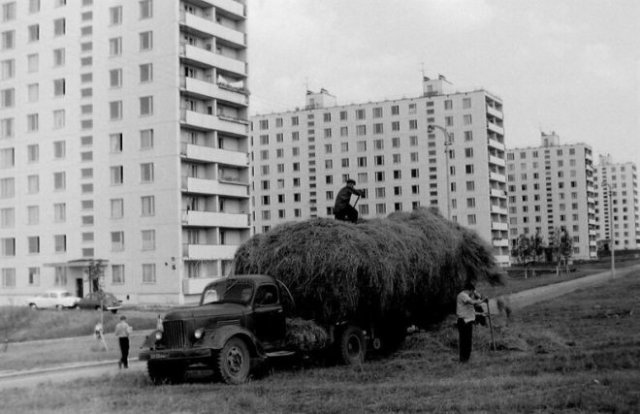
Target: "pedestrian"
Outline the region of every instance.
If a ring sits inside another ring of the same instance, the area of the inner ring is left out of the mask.
[[[348,179],[345,186],[338,192],[334,206],[334,215],[337,220],[348,221],[356,224],[358,220],[358,212],[350,203],[351,196],[354,194],[358,196],[364,196],[364,190],[359,190],[355,188],[356,181],[352,179]]]
[[[120,322],[116,325],[115,330],[115,334],[118,339],[121,353],[121,358],[118,364],[120,368],[128,368],[129,341],[129,337],[132,332],[132,328],[126,321],[126,316],[122,315],[120,318]]]
[[[475,285],[471,282],[467,282],[464,288],[457,296],[456,307],[457,321],[457,325],[459,333],[459,360],[464,363],[469,360],[471,353],[472,345],[473,325],[476,319],[476,313],[475,306],[480,304],[486,301],[486,299],[481,299],[475,290]]]

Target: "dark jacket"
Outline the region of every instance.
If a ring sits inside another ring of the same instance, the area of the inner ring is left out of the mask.
[[[340,211],[350,205],[351,194],[354,194],[360,196],[364,195],[362,190],[358,190],[352,187],[345,186],[337,194],[335,203],[334,207],[334,211]]]

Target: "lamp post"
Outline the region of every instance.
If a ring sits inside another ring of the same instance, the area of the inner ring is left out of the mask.
[[[446,208],[447,219],[451,220],[450,213],[450,194],[449,171],[449,146],[452,145],[453,141],[451,134],[447,130],[447,129],[439,125],[429,124],[427,130],[428,133],[432,133],[435,128],[443,132],[445,140],[444,142],[445,150],[445,165],[446,187],[446,192],[447,210]]]
[[[611,187],[608,183],[604,182],[602,185],[603,188],[607,188],[609,208],[609,213],[610,235],[610,243],[611,269],[611,278],[613,279],[615,276],[615,245],[614,228],[613,207],[612,209],[613,199],[612,201],[613,192]]]

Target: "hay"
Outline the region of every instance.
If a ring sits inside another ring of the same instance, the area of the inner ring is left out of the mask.
[[[329,336],[327,331],[314,322],[309,320],[305,320],[298,318],[287,318],[286,320],[287,332],[285,340],[287,345],[303,351],[316,351],[323,350],[329,342]]]
[[[492,283],[500,282],[500,274],[495,271],[495,263],[490,247],[473,232],[445,219],[440,215],[426,209],[418,209],[411,213],[393,213],[385,219],[375,219],[357,225],[324,218],[313,219],[302,222],[282,224],[265,233],[254,236],[237,250],[234,261],[236,274],[269,274],[284,282],[290,289],[296,302],[298,316],[326,324],[354,318],[370,322],[386,320],[392,325],[399,318],[427,322],[440,320],[454,308],[456,295],[467,280],[486,280]]]

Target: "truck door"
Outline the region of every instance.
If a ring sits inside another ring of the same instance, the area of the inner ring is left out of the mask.
[[[254,325],[256,337],[261,341],[264,347],[268,349],[281,346],[284,340],[286,331],[284,312],[279,300],[277,286],[270,284],[265,284],[258,287],[254,301]]]

